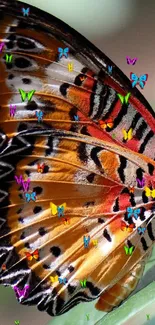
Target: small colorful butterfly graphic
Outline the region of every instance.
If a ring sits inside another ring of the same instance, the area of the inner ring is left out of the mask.
[[[14,105],[14,106],[10,104],[10,116],[13,117],[14,117],[16,110],[16,105]]]
[[[130,193],[134,193],[134,189],[135,191],[134,187],[129,187],[129,191]]]
[[[112,135],[113,140],[114,139],[116,138],[116,134],[114,132]]]
[[[23,180],[24,182],[22,175],[19,176],[19,177],[15,175],[14,177],[18,185],[22,185]]]
[[[87,78],[85,76],[81,76],[80,79],[82,81],[83,81]]]
[[[20,289],[16,286],[13,287],[14,291],[15,291],[17,298],[18,298],[22,297],[27,298],[29,293],[30,287],[29,285],[25,285],[24,288],[25,289]]]
[[[6,264],[2,264],[2,270],[5,271],[6,269]]]
[[[50,276],[50,279],[52,283],[59,281],[58,280],[58,275],[54,276]]]
[[[140,235],[143,234],[144,234],[144,233],[146,229],[146,227],[138,227],[137,230]]]
[[[8,55],[10,54],[6,54],[6,63],[11,63],[12,61],[13,55],[12,54]]]
[[[126,246],[124,246],[124,248],[126,255],[132,255],[134,248],[134,246],[131,246],[130,248]]]
[[[28,261],[32,261],[33,259],[38,260],[39,258],[39,251],[37,248],[33,253],[27,252],[25,252],[26,257]]]
[[[130,78],[132,82],[132,87],[135,87],[138,83],[141,88],[142,89],[143,89],[148,78],[148,74],[141,75],[140,77],[139,77],[135,74],[131,72],[130,74]]]
[[[119,98],[122,104],[127,104],[130,96],[131,95],[130,91],[129,94],[128,92],[126,96],[122,96],[122,95],[118,93],[117,95]]]
[[[148,198],[149,197],[155,198],[155,189],[151,190],[150,189],[149,187],[145,187],[145,194]]]
[[[99,120],[98,122],[100,126],[100,127],[104,129],[108,127],[108,128],[112,128],[114,124],[113,119],[109,118],[109,119],[102,121],[104,120]]]
[[[68,47],[64,48],[64,49],[60,47],[58,47],[59,59],[60,60],[63,56],[67,58],[68,57],[69,49]]]
[[[73,63],[68,63],[68,71],[71,72],[73,71]]]
[[[129,225],[128,225],[123,221],[121,221],[121,230],[124,231],[132,232],[135,226],[135,224],[133,223]]]
[[[60,284],[66,284],[67,282],[67,278],[61,278],[59,277],[58,279]]]
[[[80,280],[80,283],[82,288],[86,288],[87,282],[87,280],[85,278],[84,280]]]
[[[39,173],[43,173],[44,172],[45,164],[46,163],[41,163],[43,164],[37,164],[37,170]]]
[[[139,58],[134,58],[132,59],[128,56],[126,56],[127,64],[131,65],[135,65],[135,64],[138,59]]]
[[[16,320],[14,321],[15,325],[19,325],[20,323],[20,321],[18,320]]]
[[[83,238],[84,244],[84,248],[87,248],[89,245],[90,240],[90,236],[87,237],[87,239],[85,235]]]
[[[112,66],[109,66],[108,64],[108,70],[109,74],[112,74]]]
[[[37,111],[35,112],[37,119],[38,117],[38,122],[41,122],[44,114],[44,112],[40,110],[41,111]]]
[[[58,214],[58,217],[64,216],[65,209],[66,207],[66,203],[61,204],[63,205],[58,206],[51,202],[50,201],[50,206],[52,215],[54,215]]]
[[[147,320],[150,320],[150,314],[146,314],[147,318]]]
[[[24,9],[26,8],[22,8],[23,17],[24,16],[29,16],[30,10],[30,8]]]
[[[74,115],[74,119],[75,121],[79,121],[79,116],[78,115]]]
[[[129,218],[133,216],[136,220],[137,220],[141,211],[141,209],[139,208],[134,210],[133,208],[129,207],[127,209],[127,214],[128,212],[127,217]]]
[[[67,216],[66,218],[63,218],[62,220],[64,224],[65,225],[69,225],[70,224],[70,220]]]
[[[93,239],[92,242],[94,246],[97,246],[98,244],[98,240],[97,239]]]
[[[145,179],[143,177],[141,181],[139,178],[136,178],[137,184],[139,188],[140,188],[144,187],[145,183]]]
[[[36,201],[36,192],[31,192],[33,193],[27,193],[25,194],[26,202],[30,202],[30,200],[35,201]]]
[[[133,131],[131,127],[128,132],[124,129],[122,130],[123,136],[123,140],[131,140],[133,135],[132,134]]]
[[[22,186],[24,191],[27,192],[29,189],[30,181],[29,177],[26,181],[22,180]]]
[[[0,53],[1,53],[3,48],[5,44],[6,43],[2,42],[0,44]]]
[[[19,89],[19,92],[21,96],[22,102],[24,102],[27,98],[29,103],[29,100],[30,102],[33,96],[36,91],[37,90],[32,90],[28,92],[23,91],[25,90]]]

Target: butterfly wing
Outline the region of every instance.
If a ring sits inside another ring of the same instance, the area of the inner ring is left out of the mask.
[[[145,85],[145,81],[146,82],[148,78],[148,74],[143,74],[145,75],[141,75],[139,78],[139,84],[142,89],[143,89]]]
[[[130,74],[130,78],[132,82],[132,87],[135,87],[139,79],[137,75],[136,74],[131,72]]]
[[[132,182],[136,181],[136,174],[141,173],[142,176],[153,175],[154,153],[150,144],[154,138],[154,114],[150,106],[137,89],[132,90],[130,82],[124,75],[109,59],[82,36],[54,17],[33,8],[33,14],[31,18],[18,15],[18,4],[13,7],[3,0],[2,12],[2,40],[7,40],[6,47],[9,51],[18,46],[14,58],[20,53],[20,63],[24,62],[22,72],[15,58],[10,71],[2,57],[0,67],[4,79],[2,83],[0,100],[1,108],[7,108],[9,102],[18,103],[17,112],[18,118],[10,119],[8,110],[1,109],[0,127],[3,133],[1,144],[1,161],[3,167],[1,189],[3,196],[1,203],[2,224],[0,254],[9,266],[8,275],[0,278],[0,283],[13,286],[14,281],[28,282],[29,278],[33,279],[29,296],[23,304],[38,304],[51,315],[57,315],[65,312],[80,301],[93,300],[120,281],[146,254],[139,240],[136,244],[134,259],[124,254],[123,246],[129,235],[120,229],[121,220],[125,217],[126,208],[132,198],[127,189],[131,184],[131,169],[134,175]],[[22,190],[17,188],[12,175],[20,171],[24,177],[31,176],[30,190],[37,193],[37,202],[25,202]],[[56,215],[51,213],[50,201],[55,202],[56,207],[66,202],[66,212],[72,221],[72,231],[60,222]],[[49,276],[58,271],[61,275],[65,270],[73,290],[64,287],[61,291],[57,284],[54,291]],[[39,246],[40,261],[33,264],[33,268],[27,264],[25,253],[25,245],[33,250]],[[97,249],[91,246],[86,250],[82,244],[86,226],[91,234],[95,233],[99,244]],[[111,136],[111,129],[106,132],[99,127],[98,120],[113,118],[115,132],[117,136],[115,142]],[[32,101],[24,103],[18,91],[20,86],[27,92],[32,91],[33,82],[37,87]],[[132,122],[136,139],[125,144],[122,141],[122,128],[130,129]],[[68,54],[65,65],[59,63],[59,48],[72,47],[72,55]],[[41,106],[46,120],[40,126],[34,118],[35,111]],[[87,278],[92,290],[81,290],[79,282],[80,278]],[[73,58],[77,65],[77,71],[69,74],[66,64]],[[44,160],[47,167],[45,173],[38,175],[36,165]],[[140,205],[145,206],[141,190],[137,189],[136,196],[132,197]],[[128,92],[132,93],[127,103],[119,99],[118,93],[124,98]],[[109,64],[114,67],[112,79],[106,71]],[[152,220],[151,201],[147,201],[147,208]],[[134,244],[137,240],[137,234],[134,230],[131,240]],[[153,244],[153,240],[146,239],[148,251]],[[74,123],[74,117],[78,113],[81,123]],[[12,34],[12,26],[14,31],[14,40],[8,39]],[[23,75],[31,81],[25,85]],[[139,120],[143,125],[139,131]],[[149,138],[146,144],[145,138],[149,133]],[[21,38],[24,39],[24,49]],[[15,78],[10,78],[11,72]],[[3,187],[7,182],[7,188]],[[108,249],[104,250],[104,244]]]
[[[126,58],[127,64],[131,64],[131,60],[129,56],[126,56]]]

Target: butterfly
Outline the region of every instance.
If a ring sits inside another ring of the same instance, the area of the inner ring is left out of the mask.
[[[16,320],[14,321],[15,325],[19,325],[20,323],[20,321],[18,320]]]
[[[25,285],[24,288],[25,289],[19,289],[18,286],[14,286],[13,288],[16,294],[17,298],[21,298],[22,297],[27,298],[29,294],[30,286],[29,285]]]
[[[36,192],[31,192],[33,193],[27,193],[25,194],[26,202],[30,202],[30,200],[34,201],[35,203],[36,199]]]
[[[78,115],[74,115],[74,119],[75,121],[79,121],[79,116]]]
[[[23,8],[22,7],[23,16],[29,16],[30,10],[29,6],[27,9]]]
[[[22,183],[23,190],[27,192],[29,190],[30,180],[30,179],[25,180],[27,181],[22,180],[21,184]]]
[[[57,215],[58,213],[58,217],[64,216],[65,209],[66,207],[66,203],[61,204],[63,205],[58,206],[51,202],[50,201],[50,206],[52,215]]]
[[[109,66],[108,64],[108,70],[109,74],[112,74],[112,66]]]
[[[129,187],[129,191],[130,193],[134,193],[134,187]]]
[[[2,270],[5,271],[6,269],[6,264],[2,264]]]
[[[134,246],[131,246],[130,248],[126,246],[124,246],[124,248],[126,255],[132,255],[134,248]]]
[[[11,63],[12,61],[13,55],[12,54],[8,55],[10,54],[6,54],[6,63]]]
[[[138,83],[139,85],[142,89],[143,89],[148,78],[148,74],[141,75],[140,77],[139,77],[135,74],[131,72],[130,74],[130,78],[132,82],[132,87],[135,87]]]
[[[151,190],[149,189],[151,188],[145,187],[145,194],[148,198],[149,197],[155,198],[155,189]]]
[[[123,139],[126,140],[131,140],[133,135],[132,134],[133,131],[131,127],[128,132],[124,129],[122,131],[123,135]]]
[[[135,226],[135,224],[134,223],[129,225],[128,225],[123,221],[121,221],[121,230],[124,231],[132,232]]]
[[[63,278],[59,277],[58,279],[60,284],[66,284],[67,282],[67,278]]]
[[[145,183],[145,179],[143,177],[141,181],[139,178],[136,178],[137,184],[139,188],[140,188],[144,187]]]
[[[73,71],[73,63],[68,63],[68,71],[71,72]]]
[[[98,242],[98,240],[97,239],[93,239],[92,242],[94,246],[97,246]]]
[[[45,164],[46,163],[41,163],[43,164],[37,164],[37,170],[39,173],[43,173],[44,172]]]
[[[32,261],[32,259],[38,260],[39,258],[39,251],[37,248],[33,253],[25,252],[26,257],[28,261]]]
[[[146,229],[146,227],[138,227],[137,230],[140,235],[143,234],[144,234],[144,233]]]
[[[64,224],[65,225],[69,225],[70,223],[70,219],[68,218],[63,218],[62,220]]]
[[[37,111],[35,112],[36,114],[37,119],[38,117],[38,122],[41,122],[43,117],[43,114],[45,114],[41,111]]]
[[[133,208],[129,207],[127,209],[127,217],[129,218],[133,216],[133,217],[137,220],[141,211],[141,209],[139,208],[134,210]]]
[[[102,126],[100,127],[104,129],[108,127],[109,128],[113,128],[113,126],[114,124],[112,119],[108,119],[104,121],[103,120],[99,120],[99,125]]]
[[[1,53],[3,48],[5,44],[4,42],[0,42],[0,53]]]
[[[59,56],[59,60],[64,56],[66,59],[68,57],[69,49],[68,47],[64,48],[64,49],[60,47],[58,49]]]
[[[10,116],[13,117],[14,117],[16,110],[16,105],[12,106],[14,105],[10,105]]]
[[[28,92],[23,91],[25,90],[19,89],[19,90],[21,97],[23,103],[27,98],[28,102],[30,102],[36,90],[32,90]]]
[[[128,92],[126,96],[122,96],[121,94],[117,93],[117,95],[119,98],[122,104],[127,104],[130,96],[131,95],[130,91],[129,94]]]
[[[0,4],[0,13],[2,30],[1,41],[9,45],[9,54],[13,55],[12,64],[6,64],[5,56],[0,61],[1,80],[0,95],[0,130],[1,134],[0,149],[0,168],[1,172],[0,193],[1,218],[0,237],[0,270],[3,263],[7,263],[7,272],[0,272],[0,285],[10,286],[15,283],[22,288],[30,282],[29,295],[24,301],[24,305],[37,305],[39,310],[45,311],[52,317],[65,313],[79,303],[97,299],[95,308],[106,312],[119,305],[136,287],[144,264],[154,244],[155,214],[152,210],[153,200],[144,196],[145,192],[137,188],[131,197],[128,189],[131,184],[136,184],[136,178],[142,179],[142,175],[154,177],[155,169],[154,152],[155,120],[152,108],[136,88],[131,88],[131,83],[114,63],[81,35],[60,20],[29,5],[31,16],[20,14],[18,2],[13,7],[11,1],[2,0]],[[146,230],[143,235],[146,245],[142,244],[141,237],[135,229],[132,233],[125,231],[121,231],[118,227],[127,214],[126,206],[134,204],[134,209],[141,207],[147,224],[152,230],[154,237]],[[32,251],[38,248],[40,257],[38,263],[28,263],[23,249],[26,245],[32,247]],[[30,192],[22,192],[21,187],[16,184],[15,176],[22,175],[24,181],[29,177],[32,191],[37,195],[31,197]],[[128,131],[132,127],[135,134],[133,141],[121,141],[122,127]],[[70,276],[66,285],[51,282],[49,276],[59,272],[58,276],[62,278]],[[129,241],[136,244],[133,256],[126,255],[123,246]],[[18,106],[18,112],[10,119],[9,104]],[[42,174],[38,173],[36,166],[41,160],[47,167]],[[94,250],[94,246],[90,241],[89,234],[98,240],[100,247]],[[44,123],[39,123],[34,112],[42,110]],[[113,127],[100,127],[99,121],[107,121],[112,120]],[[62,219],[66,216],[70,219],[71,226],[64,226]],[[88,289],[81,287],[79,280],[87,279]],[[74,62],[74,72],[68,72],[68,62]],[[139,128],[144,136],[140,139],[136,135]],[[118,281],[120,283],[119,298],[116,302]],[[80,123],[74,120],[74,116],[80,116]],[[112,67],[112,74],[108,73],[108,65]],[[111,302],[104,303],[108,294]],[[86,202],[94,202],[86,207]],[[131,280],[131,273],[136,275]],[[115,140],[111,136],[115,132]],[[65,207],[60,206],[65,201]],[[65,52],[66,46],[69,50]]]
[[[89,247],[90,237],[91,236],[86,237],[85,235],[83,238],[84,244],[84,248],[88,248]]]
[[[134,65],[136,64],[134,63],[136,63],[138,58],[134,58],[132,59],[128,56],[126,56],[127,64]]]
[[[87,282],[87,280],[85,278],[84,280],[80,280],[80,283],[82,288],[86,288]]]
[[[22,175],[19,176],[15,175],[14,177],[18,185],[22,185],[23,181],[24,181]]]
[[[50,276],[50,279],[52,283],[59,281],[58,280],[58,276],[56,275],[57,276],[52,277],[54,276]]]

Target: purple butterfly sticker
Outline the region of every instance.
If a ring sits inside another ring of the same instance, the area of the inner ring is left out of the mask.
[[[2,42],[0,44],[0,53],[1,53],[3,48],[5,44],[6,43]]]
[[[20,177],[16,176],[15,175],[15,179],[18,185],[22,185],[23,180],[24,182],[22,175],[18,176]]]
[[[17,298],[21,298],[22,297],[27,298],[29,293],[30,286],[28,285],[26,285],[25,284],[24,289],[19,289],[18,286],[14,286],[13,288],[16,294]]]
[[[128,56],[126,56],[127,64],[131,65],[135,65],[135,64],[138,59],[139,58],[134,58],[132,59]]]
[[[143,188],[145,184],[145,180],[143,177],[141,181],[139,178],[136,178],[137,182],[137,186],[140,188]]]
[[[14,117],[16,110],[16,105],[12,106],[14,105],[10,105],[10,116],[13,117]]]
[[[28,177],[27,181],[22,180],[24,181],[22,181],[23,190],[26,192],[29,190],[30,180]]]

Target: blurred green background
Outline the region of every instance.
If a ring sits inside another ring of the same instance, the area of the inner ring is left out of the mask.
[[[65,22],[85,36],[115,62],[128,77],[131,69],[126,63],[125,57],[128,55],[132,57],[139,57],[136,66],[136,74],[148,73],[149,77],[143,92],[144,95],[153,107],[155,102],[154,93],[153,82],[155,78],[154,59],[154,51],[155,43],[154,39],[155,23],[154,15],[155,9],[155,2],[142,0],[59,0],[25,0],[25,3],[30,4],[50,13],[65,21]],[[131,297],[118,308],[109,314],[105,315],[93,308],[95,302],[89,303],[82,303],[67,313],[58,317],[52,318],[45,313],[41,313],[34,307],[28,307],[20,305],[16,300],[13,290],[9,288],[0,287],[0,313],[1,317],[0,324],[5,325],[13,325],[15,320],[20,320],[20,325],[97,325],[155,325],[155,282],[151,284]],[[145,271],[145,275],[140,286],[146,286],[148,282],[153,281],[155,273],[155,249],[151,261],[153,262],[148,262]]]

